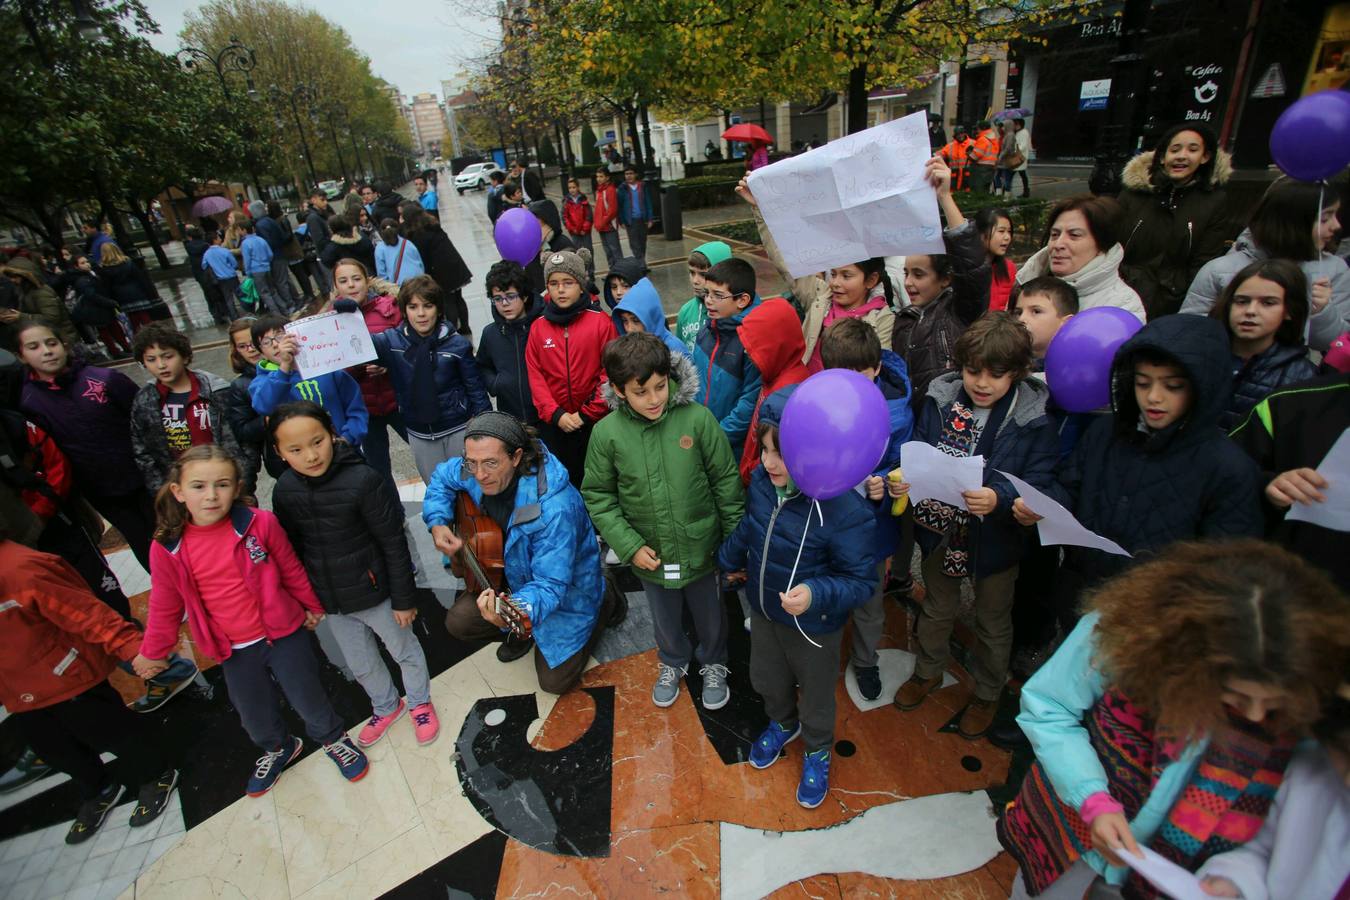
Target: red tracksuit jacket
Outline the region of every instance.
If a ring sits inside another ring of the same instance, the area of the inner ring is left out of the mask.
[[[547,313],[534,321],[527,338],[525,360],[533,401],[541,420],[553,424],[565,413],[580,413],[587,421],[598,421],[610,410],[600,391],[605,378],[601,360],[603,347],[618,336],[611,317],[588,307],[565,326],[549,321]],[[586,304],[589,298],[583,297],[577,302]]]

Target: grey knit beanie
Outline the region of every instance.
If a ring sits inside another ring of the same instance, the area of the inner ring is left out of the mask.
[[[493,410],[476,415],[467,424],[464,436],[466,440],[471,438],[494,437],[503,441],[509,454],[530,444],[530,438],[522,423],[513,416],[507,413]]]
[[[540,255],[543,263],[545,282],[553,272],[561,272],[572,276],[580,285],[585,286],[589,280],[589,268],[591,261],[591,252],[583,248],[578,251],[563,250],[555,252],[546,252]]]

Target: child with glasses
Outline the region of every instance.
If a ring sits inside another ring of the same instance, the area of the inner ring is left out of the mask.
[[[531,325],[538,316],[542,305],[531,290],[529,277],[523,267],[513,261],[501,260],[492,266],[486,277],[485,289],[492,303],[492,324],[483,329],[475,360],[487,391],[496,401],[497,409],[510,414],[529,426],[538,423],[525,364],[525,348]]]
[[[303,378],[297,368],[295,358],[298,352],[297,338],[284,330],[288,320],[280,316],[266,314],[252,323],[251,330],[254,344],[264,358],[256,366],[256,376],[249,387],[253,408],[259,415],[270,416],[281,403],[302,400],[314,402],[329,412],[337,435],[352,445],[359,448],[367,433],[369,417],[359,386],[353,378],[344,371],[338,371],[311,378]]]

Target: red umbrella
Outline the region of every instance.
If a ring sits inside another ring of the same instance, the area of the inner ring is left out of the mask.
[[[759,144],[768,145],[774,142],[772,137],[761,126],[750,123],[742,123],[729,127],[721,136],[724,140],[742,142],[752,144]]]

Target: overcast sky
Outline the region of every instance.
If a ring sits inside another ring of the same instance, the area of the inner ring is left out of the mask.
[[[470,66],[471,59],[486,52],[496,40],[496,23],[468,10],[487,6],[484,0],[325,0],[321,3],[288,1],[315,9],[350,33],[354,43],[370,58],[373,71],[410,96],[424,91],[441,95],[441,81]],[[165,52],[173,52],[181,46],[178,38],[186,13],[202,5],[201,0],[142,0],[162,32],[150,37],[152,45]]]

